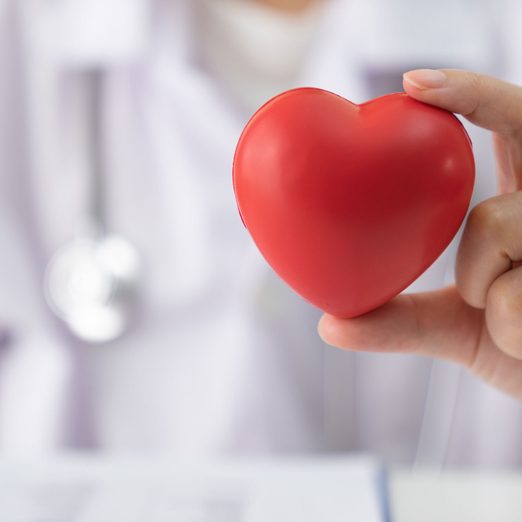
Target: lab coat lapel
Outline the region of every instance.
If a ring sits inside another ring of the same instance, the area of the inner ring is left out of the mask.
[[[26,104],[28,155],[31,192],[30,196],[42,261],[74,233],[73,224],[78,221],[82,210],[82,197],[85,191],[81,184],[85,176],[78,163],[72,164],[71,158],[72,148],[67,146],[66,133],[60,118],[67,100],[62,98],[59,59],[57,52],[58,43],[56,35],[59,34],[58,16],[52,6],[33,0],[25,0],[19,4],[20,34],[25,52]]]

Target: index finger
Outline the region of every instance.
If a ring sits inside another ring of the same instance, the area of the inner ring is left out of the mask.
[[[439,290],[418,294],[402,294],[376,310],[352,319],[341,319],[328,315],[323,316],[319,325],[319,335],[329,344],[346,349],[379,352],[402,352],[448,359],[468,367],[472,366],[477,349],[477,344],[483,321],[483,312],[468,306],[462,299],[454,286]]]
[[[404,76],[403,86],[408,95],[416,99],[461,115],[478,126],[503,134],[512,134],[522,131],[522,87],[517,86],[486,75],[460,70],[446,69],[436,70],[423,69],[406,72]]]

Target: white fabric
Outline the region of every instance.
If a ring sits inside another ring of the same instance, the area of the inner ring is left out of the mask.
[[[196,0],[198,42],[203,62],[215,76],[220,81],[228,88],[235,99],[251,112],[274,95],[293,86],[314,39],[324,10],[322,2],[297,14],[281,13],[273,9],[268,9],[257,2],[241,0]]]
[[[147,0],[58,0],[46,9],[52,12],[53,22],[56,26],[56,35],[60,60],[73,66],[109,65],[130,62],[143,55],[146,48],[150,17],[149,4]]]

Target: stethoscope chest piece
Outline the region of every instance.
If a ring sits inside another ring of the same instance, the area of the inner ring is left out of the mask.
[[[84,237],[73,240],[60,248],[51,259],[47,267],[44,280],[44,287],[46,299],[51,309],[68,327],[73,334],[84,341],[94,343],[108,342],[120,336],[129,326],[135,311],[141,270],[141,260],[136,248],[125,238],[115,235],[106,235],[99,237]]]

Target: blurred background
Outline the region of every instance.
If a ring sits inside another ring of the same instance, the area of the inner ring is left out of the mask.
[[[416,67],[457,67],[489,73],[514,82],[522,82],[522,4],[515,0],[37,0],[0,0],[0,403],[0,452],[4,455],[43,453],[65,448],[136,454],[165,453],[184,456],[348,452],[370,452],[390,464],[489,467],[519,467],[522,463],[522,405],[450,364],[413,356],[354,354],[323,346],[315,331],[320,312],[300,299],[271,273],[240,222],[232,191],[231,168],[234,149],[244,124],[260,104],[285,89],[303,85],[327,88],[357,103],[401,89],[402,73]],[[474,143],[478,171],[474,202],[496,194],[494,161],[488,133],[467,125]],[[437,288],[452,281],[455,243],[413,286],[413,290]]]

